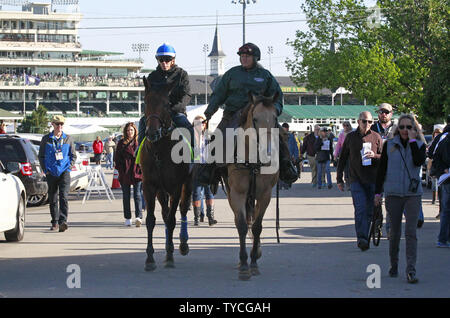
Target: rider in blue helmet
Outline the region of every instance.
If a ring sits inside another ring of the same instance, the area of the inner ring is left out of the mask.
[[[175,51],[174,47],[167,43],[163,43],[157,50],[155,57],[158,63],[157,69],[150,74],[147,79],[151,86],[164,86],[173,84],[173,88],[170,93],[169,97],[170,103],[170,111],[172,119],[176,127],[182,127],[188,129],[193,137],[194,134],[193,127],[187,118],[186,111],[186,107],[191,99],[189,79],[187,72],[175,64],[176,51]],[[146,127],[146,123],[145,112],[139,123],[138,141],[140,145],[145,136]]]

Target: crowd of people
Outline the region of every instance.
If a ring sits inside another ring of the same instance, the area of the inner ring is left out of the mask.
[[[437,247],[450,247],[449,227],[450,193],[450,140],[447,136],[450,126],[450,117],[443,132],[436,131],[432,144],[428,148],[421,127],[414,115],[402,114],[395,125],[392,119],[393,107],[385,102],[378,106],[378,121],[374,121],[371,111],[364,111],[359,115],[357,128],[353,130],[349,122],[344,123],[343,130],[339,135],[337,145],[333,150],[334,135],[326,128],[315,126],[314,131],[304,137],[303,143],[289,130],[289,124],[277,125],[280,130],[280,183],[287,188],[299,178],[302,169],[301,160],[307,158],[312,174],[312,187],[333,189],[330,167],[331,162],[337,161],[337,188],[341,191],[350,190],[354,208],[357,247],[364,251],[369,250],[369,230],[374,209],[381,207],[384,197],[387,214],[386,223],[389,241],[389,252],[391,267],[388,274],[392,277],[398,276],[399,251],[402,216],[406,217],[406,274],[408,283],[418,283],[416,274],[417,244],[416,230],[421,220],[423,225],[421,170],[427,155],[432,161],[430,172],[440,190],[440,230]],[[156,56],[158,67],[148,78],[150,86],[171,85],[168,101],[171,119],[175,127],[186,128],[191,134],[191,143],[199,148],[194,151],[200,154],[201,163],[205,163],[208,143],[204,136],[206,124],[220,105],[224,105],[224,115],[217,129],[237,128],[243,108],[247,105],[250,88],[269,96],[278,96],[275,105],[280,116],[282,110],[281,89],[274,77],[258,63],[261,52],[255,44],[247,43],[237,50],[241,64],[225,73],[213,94],[204,116],[198,116],[192,124],[186,117],[186,106],[190,99],[189,80],[185,71],[175,64],[175,49],[167,43],[158,48]],[[108,167],[117,169],[122,190],[125,225],[132,226],[130,201],[132,186],[135,206],[135,223],[138,228],[143,220],[142,172],[136,161],[139,146],[145,141],[147,119],[144,114],[137,128],[133,123],[126,124],[123,130],[123,138],[116,144],[109,143],[104,147],[102,141],[98,139],[94,148],[97,154],[105,151],[109,154]],[[51,186],[50,203],[52,230],[67,231],[67,173],[76,156],[71,138],[62,132],[64,121],[63,116],[55,116],[52,121],[54,131],[43,137],[39,156]],[[214,217],[214,197],[211,191],[218,169],[223,168],[218,164],[201,164],[202,168],[194,181],[193,201],[194,225],[198,226],[203,219],[202,214],[203,199],[205,199],[206,213],[210,226],[217,223]],[[60,188],[60,212],[56,207],[56,188]]]

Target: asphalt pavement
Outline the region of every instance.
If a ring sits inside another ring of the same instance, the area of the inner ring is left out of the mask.
[[[145,253],[147,238],[146,227],[124,227],[121,190],[114,190],[115,200],[111,202],[103,195],[94,194],[82,205],[83,195],[70,194],[69,229],[63,233],[49,231],[50,217],[48,205],[27,209],[25,237],[21,243],[7,243],[0,234],[0,298],[28,297],[51,298],[57,297],[188,298],[404,298],[426,297],[447,299],[450,295],[450,249],[435,247],[440,224],[436,217],[438,206],[431,204],[431,191],[426,189],[423,198],[425,224],[417,231],[418,241],[417,275],[420,283],[413,285],[406,283],[405,242],[402,237],[400,252],[399,277],[389,278],[388,240],[383,237],[379,246],[363,252],[356,245],[351,192],[339,192],[334,182],[333,189],[314,190],[310,184],[310,172],[304,172],[301,179],[288,190],[280,190],[280,243],[277,243],[275,224],[275,193],[264,218],[262,237],[262,256],[258,263],[261,275],[252,277],[249,281],[239,281],[238,274],[239,242],[233,214],[222,190],[215,200],[215,214],[218,224],[210,227],[206,222],[194,228],[192,211],[189,212],[189,254],[182,257],[178,251],[180,217],[177,213],[177,227],[175,231],[175,269],[164,268],[165,246],[164,226],[158,203],[156,212],[157,224],[154,233],[155,258],[158,266],[154,272],[144,272]],[[112,183],[112,171],[106,173],[108,182]],[[251,247],[251,240],[247,239],[248,252]]]

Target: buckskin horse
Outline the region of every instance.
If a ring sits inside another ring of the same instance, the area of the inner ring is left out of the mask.
[[[254,163],[249,162],[251,155],[251,148],[248,144],[252,142],[258,145],[258,154],[261,147],[271,156],[275,155],[278,163],[278,151],[274,151],[279,145],[271,145],[271,129],[277,127],[277,112],[274,104],[278,96],[269,97],[249,95],[250,102],[241,115],[240,127],[245,131],[250,128],[255,130],[256,134],[251,138],[245,138],[245,163],[236,162],[227,166],[227,175],[224,179],[228,195],[228,200],[235,216],[235,224],[239,234],[240,248],[239,279],[244,280],[250,279],[252,275],[260,275],[257,262],[261,255],[260,235],[262,231],[262,223],[265,212],[270,202],[272,191],[278,180],[279,174],[278,168],[270,173],[262,173],[265,164],[261,162],[259,155]],[[247,263],[246,236],[250,229],[253,239],[253,247],[250,254],[251,260],[250,268]],[[263,139],[267,141],[267,145],[262,144]]]
[[[172,147],[179,142],[170,138],[175,129],[169,111],[169,101],[170,87],[152,87],[144,76],[145,94],[145,101],[146,107],[145,111],[147,122],[146,137],[141,147],[139,156],[143,177],[143,192],[147,207],[147,215],[146,224],[148,239],[146,252],[145,271],[152,271],[156,269],[153,244],[153,230],[155,226],[155,198],[157,197],[162,209],[162,215],[166,229],[166,242],[165,246],[166,252],[165,267],[169,268],[174,267],[173,251],[174,253],[173,234],[176,223],[176,212],[179,204],[181,216],[180,244],[179,248],[181,255],[187,255],[189,251],[186,213],[191,203],[192,185],[192,175],[189,168],[189,162],[174,163],[171,157]]]

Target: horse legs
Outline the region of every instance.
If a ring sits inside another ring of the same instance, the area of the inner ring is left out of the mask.
[[[263,194],[256,204],[254,214],[255,212],[254,222],[252,226],[253,240],[253,247],[250,254],[251,259],[250,270],[253,275],[259,275],[260,273],[258,268],[257,261],[261,256],[262,254],[260,241],[260,237],[262,230],[262,223],[265,212],[270,202],[270,198],[271,192]]]
[[[187,221],[187,214],[189,207],[191,203],[192,189],[192,185],[189,177],[189,181],[184,184],[182,190],[180,207],[181,219],[180,242],[179,250],[181,255],[186,256],[189,252],[189,247],[187,242],[189,238],[188,234]]]
[[[152,271],[156,269],[155,261],[153,256],[154,252],[153,243],[153,231],[155,224],[156,219],[154,214],[155,206],[155,202],[156,190],[150,186],[144,185],[144,195],[147,207],[147,216],[146,220],[147,236],[147,250],[146,248],[147,258],[145,264],[145,271]]]
[[[178,192],[170,197],[170,207],[167,207],[167,203],[162,211],[165,224],[166,228],[166,253],[165,268],[174,268],[174,261],[173,254],[174,250],[173,237],[173,233],[176,223],[175,215],[178,205],[180,198],[180,191],[176,191]],[[159,200],[159,195],[158,198]]]

